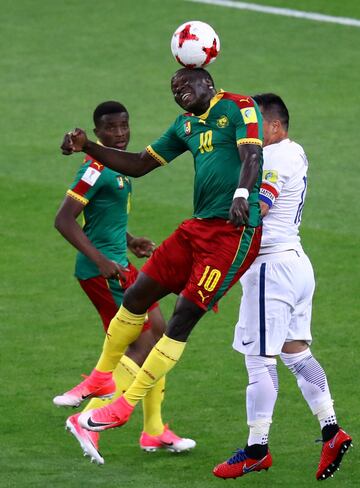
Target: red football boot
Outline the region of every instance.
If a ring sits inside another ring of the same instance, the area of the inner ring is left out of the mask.
[[[244,450],[236,450],[236,454],[226,461],[216,466],[213,470],[213,474],[216,476],[224,479],[229,478],[236,478],[242,476],[246,474],[254,471],[267,470],[272,466],[272,458],[269,451],[263,458],[259,459],[253,459],[248,457]]]
[[[340,464],[343,456],[347,451],[350,446],[352,446],[352,439],[341,427],[334,437],[328,441],[323,443],[319,465],[316,473],[316,477],[318,481],[324,480],[333,475],[334,472],[339,469]]]

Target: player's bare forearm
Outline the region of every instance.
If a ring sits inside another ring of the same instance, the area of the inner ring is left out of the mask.
[[[260,146],[253,144],[244,144],[239,147],[239,153],[242,163],[242,168],[239,181],[238,188],[247,188],[250,194],[257,180],[262,152],[262,148]]]
[[[128,176],[137,177],[143,176],[160,165],[145,151],[141,153],[133,153],[122,151],[116,149],[105,147],[88,140],[84,146],[83,151],[90,155],[99,162],[112,169]]]
[[[255,184],[258,176],[262,148],[256,145],[247,144],[239,147],[239,153],[242,163],[242,168],[239,181],[238,188],[241,188],[243,192],[247,190],[250,194]],[[246,195],[239,195],[234,198],[229,213],[229,220],[237,227],[248,224],[249,215],[249,206]]]
[[[55,219],[55,227],[68,242],[73,245],[76,249],[84,254],[91,260],[96,264],[101,260],[101,254],[91,242],[73,216],[68,214],[60,209]]]
[[[76,219],[83,207],[80,203],[73,200],[67,196],[58,211],[55,220],[55,227],[63,236],[68,242],[94,262],[98,268],[100,274],[106,278],[116,278],[120,276],[126,280],[125,268],[123,268],[117,263],[110,260],[105,256],[94,246],[76,220]]]
[[[76,152],[84,151],[99,162],[108,167],[125,175],[136,177],[143,176],[159,166],[159,163],[145,150],[140,153],[131,153],[99,145],[88,139],[86,133],[81,129],[77,128],[65,134],[60,148],[64,155],[70,155]]]

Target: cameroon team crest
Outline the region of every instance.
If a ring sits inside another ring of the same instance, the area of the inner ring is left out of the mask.
[[[227,116],[223,115],[217,121],[217,126],[220,128],[224,128],[228,126],[229,124],[229,120]]]
[[[186,121],[184,124],[184,131],[186,135],[189,135],[191,132],[191,123],[190,121]]]

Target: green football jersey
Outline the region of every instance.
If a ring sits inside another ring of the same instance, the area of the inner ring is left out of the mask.
[[[161,165],[165,165],[181,154],[188,150],[192,153],[194,160],[195,177],[194,182],[194,217],[201,218],[219,218],[228,219],[234,193],[238,186],[242,162],[239,157],[238,144],[256,144],[262,146],[262,119],[260,110],[252,98],[223,91],[219,91],[211,101],[210,106],[206,113],[199,116],[189,113],[178,116],[173,125],[156,141],[146,148],[149,154],[157,160]],[[250,208],[249,226],[258,226],[261,222],[259,200],[258,196],[262,175],[262,158],[259,166],[258,179],[248,199]]]
[[[127,254],[127,242],[126,235],[128,219],[128,215],[130,208],[131,182],[129,178],[106,167],[96,161],[88,155],[79,170],[74,181],[67,192],[69,196],[83,203],[84,207],[83,213],[84,221],[83,230],[94,246],[108,258],[115,261],[124,266],[128,265]],[[99,275],[99,271],[96,265],[79,251],[76,258],[75,276],[81,279],[87,279]]]

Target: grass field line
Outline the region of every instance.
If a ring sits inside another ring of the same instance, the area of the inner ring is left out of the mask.
[[[325,22],[338,24],[356,27],[360,27],[360,20],[352,18],[332,16],[318,13],[295,10],[286,8],[275,7],[229,0],[186,0],[195,3],[201,3],[208,4],[253,11],[270,14],[306,19],[321,22]]]

